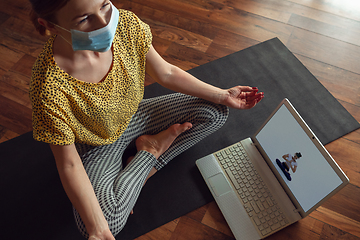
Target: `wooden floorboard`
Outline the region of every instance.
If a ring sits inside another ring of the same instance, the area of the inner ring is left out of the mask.
[[[166,2],[158,0],[113,0],[115,6],[133,11],[152,28],[154,46],[165,59],[183,69],[188,70],[277,36],[352,115],[360,122],[360,2],[355,0],[192,0],[167,0]],[[28,19],[29,5],[28,0],[1,0],[0,5],[0,79],[0,143],[32,130],[31,129],[31,106],[28,94],[32,64],[41,50],[46,39],[38,35]],[[325,146],[350,179],[350,184],[304,219],[269,237],[268,239],[360,239],[360,166],[359,162],[360,150],[360,130],[356,130]],[[172,221],[138,238],[138,240],[153,239],[159,240],[190,239],[234,239],[229,228],[215,203],[212,202],[186,215]]]

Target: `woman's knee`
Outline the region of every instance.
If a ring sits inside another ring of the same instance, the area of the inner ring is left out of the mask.
[[[211,125],[216,125],[221,126],[225,123],[227,119],[229,114],[229,110],[227,106],[219,104],[217,104],[204,100],[198,100],[202,103],[196,106],[198,106],[196,110],[194,111],[197,116],[198,120],[206,121],[207,122]]]

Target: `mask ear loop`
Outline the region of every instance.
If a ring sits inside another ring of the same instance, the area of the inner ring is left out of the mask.
[[[72,32],[68,30],[52,22],[49,22],[52,24],[58,27],[63,30],[67,31],[67,32],[71,33]],[[72,46],[72,43],[71,43],[60,34],[59,35],[60,37]]]
[[[60,34],[58,35],[69,44],[70,44],[71,47],[72,45],[72,43],[71,43]]]

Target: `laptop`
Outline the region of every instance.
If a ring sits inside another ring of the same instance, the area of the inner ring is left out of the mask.
[[[350,181],[292,105],[288,99],[284,99],[260,128],[253,137],[245,139],[232,145],[197,160],[196,164],[235,237],[237,240],[242,239],[248,240],[264,238],[278,231],[307,216],[324,202],[345,186]]]

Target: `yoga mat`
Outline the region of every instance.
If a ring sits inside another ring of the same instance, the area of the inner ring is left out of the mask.
[[[358,128],[359,124],[316,79],[277,38],[275,38],[188,71],[204,81],[223,88],[227,88],[237,85],[245,85],[256,86],[266,94],[262,102],[252,109],[243,111],[231,109],[228,121],[222,128],[173,160],[147,182],[125,227],[115,239],[130,240],[142,235],[164,224],[198,208],[213,200],[209,191],[195,165],[197,159],[252,135],[284,97],[288,98],[322,142],[326,144]],[[1,193],[0,224],[0,239],[47,239],[62,240],[83,239],[78,231],[73,218],[71,205],[62,187],[51,151],[47,144],[34,141],[31,132],[0,144],[0,189]],[[147,98],[171,92],[156,84],[146,87],[145,98]]]
[[[324,145],[358,128],[359,124],[286,47],[277,37],[262,43],[200,66],[189,71],[193,75],[206,82],[222,88],[228,88],[238,85],[256,86],[265,93],[265,97],[255,108],[248,110],[238,110],[230,109],[229,119],[223,127],[215,133],[196,145],[173,160],[162,170],[152,177],[144,188],[134,209],[135,214],[140,211],[141,217],[135,215],[130,217],[128,223],[116,239],[132,239],[200,207],[213,200],[211,195],[195,164],[197,159],[236,142],[253,135],[277,106],[283,98],[287,97]],[[146,89],[145,98],[171,93],[170,91],[154,83]]]

